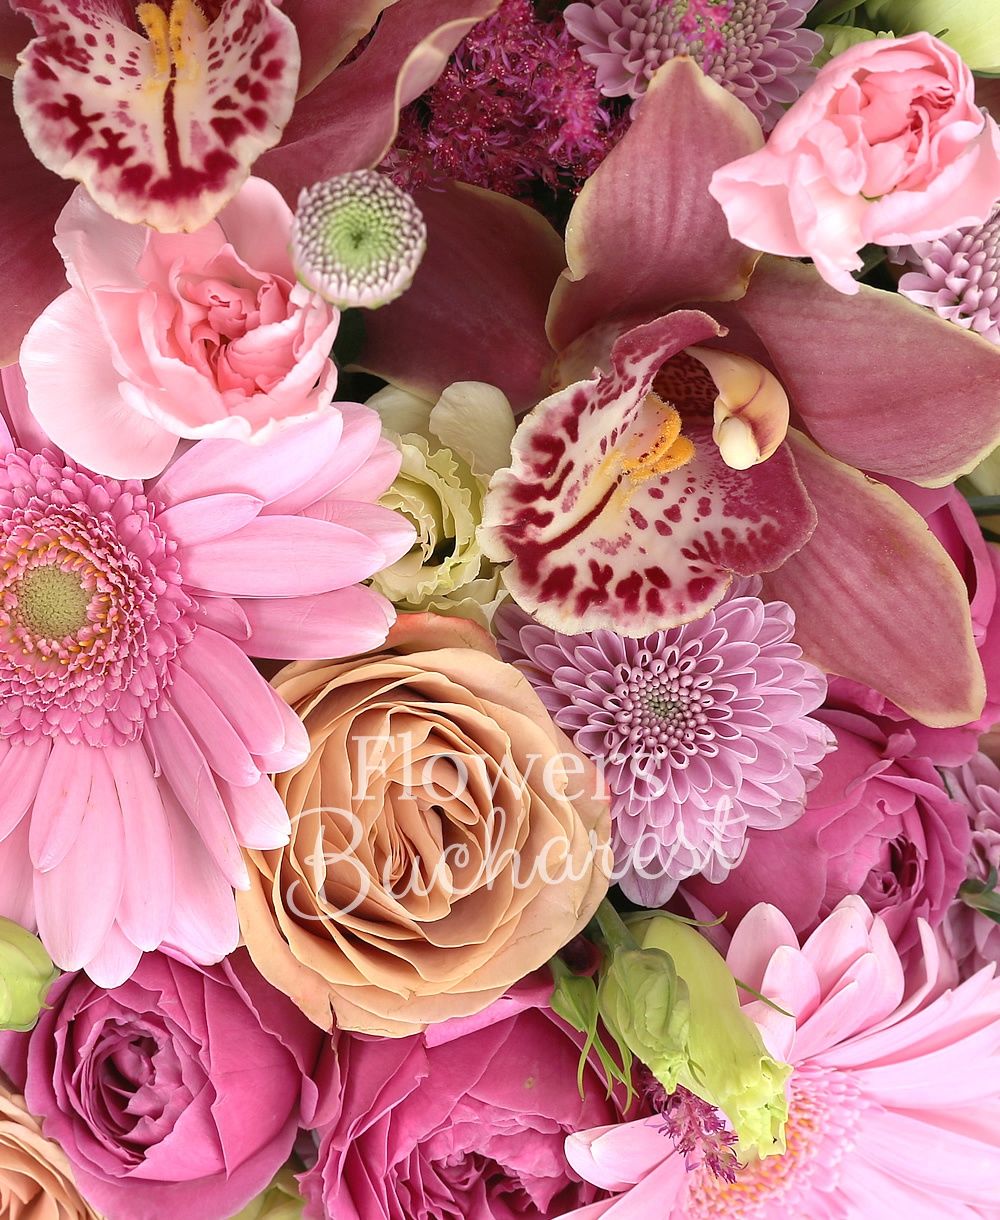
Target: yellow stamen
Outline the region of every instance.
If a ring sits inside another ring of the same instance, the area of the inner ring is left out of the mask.
[[[621,459],[623,469],[633,483],[640,483],[652,477],[669,473],[686,465],[695,456],[695,447],[691,440],[681,434],[682,421],[679,413],[672,403],[663,402],[656,394],[650,393],[643,404],[647,408],[652,407],[661,417],[656,431],[646,447],[636,455],[623,455]]]
[[[208,22],[195,0],[173,0],[168,16],[158,4],[147,2],[139,4],[136,9],[137,18],[149,40],[154,60],[153,79],[161,83],[171,78],[189,75],[197,67],[190,56],[192,35],[207,30]]]

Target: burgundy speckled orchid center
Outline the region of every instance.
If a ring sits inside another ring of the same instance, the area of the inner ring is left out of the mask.
[[[183,592],[175,545],[155,521],[156,507],[148,502],[139,483],[119,483],[59,462],[51,452],[34,455],[18,450],[4,457],[0,475],[0,733],[26,742],[62,734],[74,742],[104,745],[136,740],[170,682],[170,661],[193,634],[191,599]]]

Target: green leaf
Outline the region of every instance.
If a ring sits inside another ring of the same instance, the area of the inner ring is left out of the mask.
[[[963,883],[957,895],[964,904],[1000,925],[1000,894],[997,890],[998,873],[994,867],[985,881],[969,879]]]

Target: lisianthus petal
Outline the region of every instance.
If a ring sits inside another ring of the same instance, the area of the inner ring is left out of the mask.
[[[56,219],[71,190],[70,185],[50,173],[40,164],[27,144],[14,110],[9,83],[0,80],[0,179],[4,184],[4,236],[0,248],[0,283],[17,286],[16,292],[8,292],[0,316],[0,366],[15,361],[21,341],[33,321],[49,303],[65,289],[65,268],[51,240]]]
[[[825,454],[794,429],[787,440],[819,518],[811,541],[764,580],[767,595],[788,602],[796,613],[796,638],[808,658],[829,672],[851,678],[881,692],[918,721],[938,728],[977,720],[985,700],[985,683],[969,620],[968,591],[952,561],[921,519],[897,494]]]
[[[95,0],[82,0],[55,8],[44,0],[13,0],[17,9],[32,19],[37,36],[26,49],[14,79],[14,101],[28,141],[39,160],[62,177],[79,179],[107,212],[131,223],[144,222],[164,231],[192,231],[206,224],[239,189],[257,155],[277,142],[292,110],[300,67],[296,28],[271,0],[223,0],[211,22],[194,0],[173,0],[169,14],[158,5],[140,5],[137,11],[145,36],[122,20],[126,13]],[[93,42],[98,39],[103,53],[99,59]]]
[[[706,76],[692,59],[677,58],[662,66],[653,78],[632,127],[583,187],[570,216],[566,236],[568,266],[553,295],[548,324],[552,344],[558,351],[605,317],[651,316],[683,302],[733,299],[742,295],[758,255],[730,237],[723,211],[708,197],[708,183],[717,168],[758,149],[763,144],[760,125],[742,103]]]
[[[453,183],[442,189],[420,191],[415,195],[428,227],[427,251],[410,288],[401,298],[367,317],[365,342],[357,364],[432,402],[454,381],[479,380],[501,388],[517,412],[533,406],[547,393],[553,354],[545,334],[545,316],[552,288],[564,265],[563,244],[554,230],[536,211],[514,200],[467,185]]]
[[[633,637],[695,619],[721,600],[734,574],[749,575],[775,567],[807,541],[815,518],[787,450],[748,471],[733,471],[722,459],[705,423],[683,424],[693,453],[681,466],[659,474],[655,459],[647,470],[642,463],[657,450],[665,405],[649,395],[654,377],[665,361],[688,346],[715,335],[720,328],[703,312],[680,311],[626,332],[611,350],[612,371],[562,389],[541,403],[519,428],[512,447],[512,466],[494,476],[486,503],[481,538],[486,554],[498,561],[511,560],[502,577],[517,602],[546,625],[568,634],[605,627]]]
[[[301,189],[337,174],[378,165],[391,145],[398,130],[398,110],[418,96],[436,80],[451,53],[471,27],[495,9],[499,0],[398,0],[386,8],[369,43],[356,58],[333,73],[299,101],[279,147],[266,154],[260,161],[260,171],[279,187],[289,202],[294,203]]]
[[[21,366],[34,414],[53,442],[73,454],[78,461],[113,477],[149,477],[163,470],[177,446],[177,436],[130,408],[120,396],[118,375],[103,354],[103,342],[93,310],[82,293],[70,291],[57,298],[33,324],[21,347]]]
[[[365,534],[333,523],[304,517],[262,516],[226,537],[178,549],[187,579],[192,585],[236,597],[302,596],[326,592],[335,580],[342,588],[368,578],[381,566],[381,552]],[[291,554],[295,562],[287,562]]]
[[[281,8],[294,23],[299,33],[301,59],[298,92],[300,98],[308,93],[326,78],[373,27],[382,12],[398,0],[285,0]]]
[[[250,648],[255,655],[282,660],[317,660],[329,657],[343,657],[368,651],[383,644],[395,617],[395,612],[386,598],[369,587],[356,586],[305,597],[247,599],[242,605],[251,629]]]
[[[1000,421],[996,389],[1000,376],[1000,349],[979,336],[946,322],[901,296],[862,286],[856,296],[846,296],[823,282],[813,268],[787,260],[762,258],[747,294],[737,307],[766,345],[794,409],[816,441],[841,461],[868,471],[904,478],[925,486],[942,486],[971,468],[1000,442]],[[920,370],[918,375],[906,377],[906,370]]]
[[[101,751],[89,750],[92,780],[86,811],[74,843],[61,862],[48,872],[35,872],[36,913],[40,936],[56,964],[66,970],[80,969],[96,955],[114,923],[123,888],[125,863],[125,838],[121,809],[109,767]]]
[[[122,898],[117,913],[117,922],[127,939],[141,950],[154,950],[161,944],[170,922],[175,890],[174,861],[170,829],[157,783],[144,750],[138,741],[111,747],[106,752],[122,813],[125,842],[125,865]]]

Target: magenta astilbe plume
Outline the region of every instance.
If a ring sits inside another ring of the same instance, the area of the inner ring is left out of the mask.
[[[501,654],[525,673],[557,723],[600,766],[612,795],[617,871],[626,896],[649,907],[664,904],[682,879],[700,873],[720,882],[740,860],[747,828],[779,829],[800,817],[808,788],[820,778],[816,765],[830,747],[830,732],[810,715],[825,699],[826,680],[791,641],[795,617],[785,603],[765,603],[755,596],[736,596],[694,622],[634,640],[603,629],[568,637],[539,625],[514,606],[505,607],[496,620]]]
[[[915,244],[898,252],[910,268],[900,279],[900,292],[914,302],[930,308],[943,318],[977,334],[996,344],[1000,344],[1000,206],[983,225],[956,231],[943,237]]]
[[[54,961],[65,970],[85,969],[100,984],[114,987],[130,975],[142,952],[167,944],[199,964],[217,961],[236,946],[239,936],[233,890],[249,884],[241,847],[276,848],[289,838],[288,816],[268,774],[300,763],[309,752],[304,726],[252,665],[251,657],[342,656],[381,644],[393,617],[389,603],[359,583],[401,556],[412,542],[412,527],[376,502],[398,472],[400,454],[381,438],[378,416],[350,403],[257,445],[210,439],[190,447],[153,482],[115,480],[84,469],[50,445],[29,414],[18,371],[4,370],[8,424],[0,415],[0,878],[0,913],[37,929]]]
[[[602,106],[593,68],[583,62],[560,17],[548,19],[536,15],[531,0],[504,0],[495,14],[476,26],[457,49],[444,72],[427,94],[401,114],[399,137],[383,166],[402,187],[413,188],[438,180],[454,179],[513,196],[528,195],[537,182],[551,188],[578,186],[597,168],[623,128]]]
[[[580,55],[597,69],[599,86],[604,95],[640,98],[658,67],[678,55],[691,55],[709,76],[742,100],[760,120],[765,130],[770,130],[781,116],[786,105],[794,102],[813,77],[812,61],[822,46],[822,36],[801,26],[816,0],[595,0],[569,4],[564,13],[566,25],[580,43]]]

